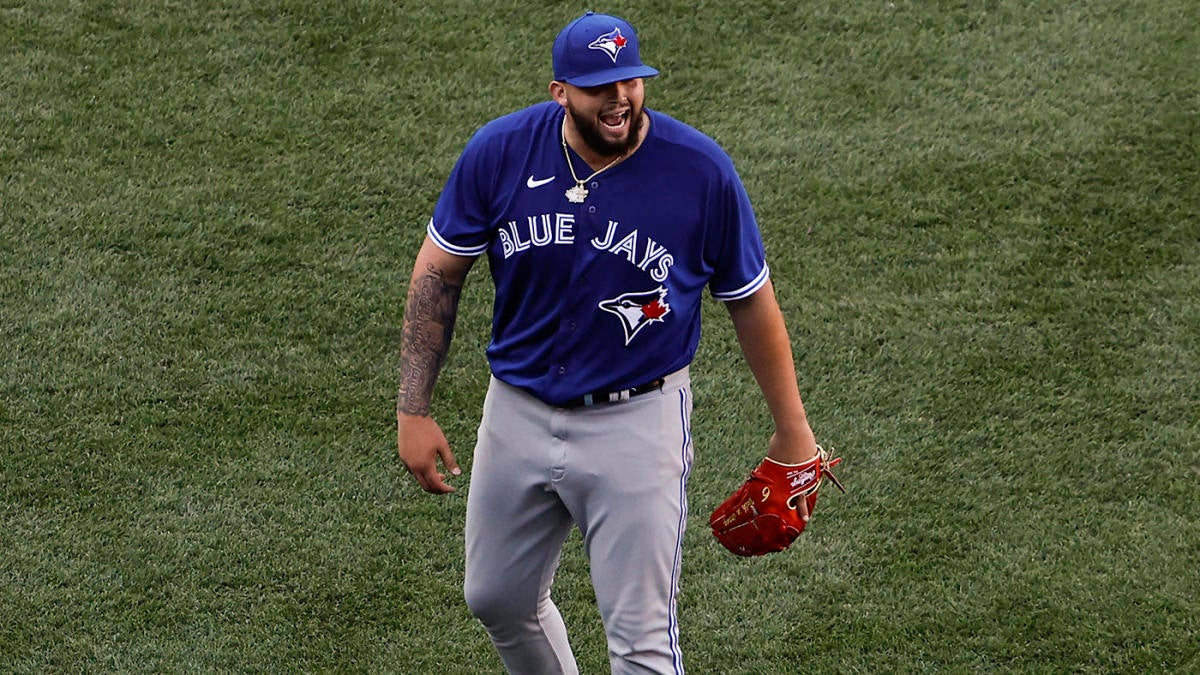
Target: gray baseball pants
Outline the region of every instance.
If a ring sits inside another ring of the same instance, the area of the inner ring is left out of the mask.
[[[551,588],[563,545],[574,524],[581,532],[607,641],[612,674],[683,673],[676,609],[683,537],[687,515],[686,483],[693,457],[690,423],[692,402],[687,368],[668,376],[661,390],[634,397],[625,402],[572,409],[555,408],[493,377],[487,393],[472,466],[466,518],[466,568],[464,593],[468,607],[485,627],[509,674],[578,674],[563,619],[551,599]]]

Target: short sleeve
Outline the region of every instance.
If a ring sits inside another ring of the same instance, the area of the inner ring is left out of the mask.
[[[490,213],[491,196],[498,160],[486,133],[476,133],[467,144],[452,170],[437,203],[427,228],[429,236],[437,246],[450,253],[463,256],[477,256],[485,253],[493,237]]]
[[[765,284],[769,276],[762,239],[748,194],[731,166],[720,182],[711,206],[710,218],[715,218],[714,235],[708,238],[706,255],[713,265],[713,272],[709,285],[712,296],[719,301],[732,301],[750,296]]]

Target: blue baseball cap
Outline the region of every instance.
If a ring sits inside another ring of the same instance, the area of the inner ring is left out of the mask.
[[[639,52],[637,35],[632,26],[621,18],[588,11],[567,25],[556,38],[552,54],[554,79],[581,87],[592,87],[630,79],[658,76],[659,71],[642,63]]]

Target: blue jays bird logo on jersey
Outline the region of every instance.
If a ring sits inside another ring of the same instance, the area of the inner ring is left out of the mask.
[[[665,300],[667,288],[660,286],[655,290],[637,293],[626,293],[612,299],[599,302],[599,308],[616,315],[621,321],[625,334],[625,345],[628,346],[632,340],[643,328],[652,323],[663,322],[664,318],[671,310],[670,306]]]
[[[590,49],[603,51],[616,63],[619,52],[626,46],[627,38],[622,36],[619,28],[614,28],[613,30],[599,37],[587,46]]]

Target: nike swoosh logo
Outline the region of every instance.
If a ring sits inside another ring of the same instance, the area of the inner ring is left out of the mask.
[[[532,174],[531,174],[527,180],[526,184],[528,188],[536,188],[549,183],[555,179],[555,175],[544,179],[536,180]]]

